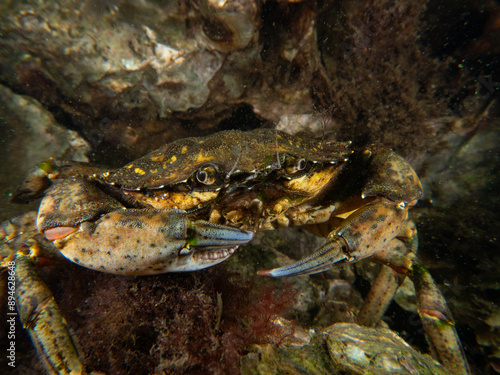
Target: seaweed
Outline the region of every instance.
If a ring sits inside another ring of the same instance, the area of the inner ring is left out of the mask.
[[[367,2],[346,2],[326,4],[318,17],[318,42],[324,69],[316,74],[314,90],[318,110],[330,116],[335,124],[334,129],[341,137],[363,143],[376,142],[392,147],[405,156],[420,149],[428,149],[434,134],[427,122],[431,119],[450,115],[449,100],[462,86],[461,73],[449,68],[458,64],[451,59],[440,60],[431,56],[431,51],[422,43],[421,36],[426,27],[425,15],[426,0],[400,2],[389,0],[375,0]]]
[[[161,373],[166,374],[207,374],[239,374],[240,359],[252,344],[278,344],[294,331],[275,324],[275,317],[288,313],[298,292],[286,283],[281,290],[276,290],[272,282],[259,283],[255,280],[244,284],[238,282],[238,275],[229,274],[221,268],[189,274],[180,274],[133,278],[107,275],[71,266],[63,270],[51,270],[59,274],[55,283],[53,273],[49,280],[62,309],[80,344],[87,370],[118,374],[134,373],[139,374]]]

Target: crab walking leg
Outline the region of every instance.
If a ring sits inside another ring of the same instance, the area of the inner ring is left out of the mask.
[[[397,273],[388,266],[382,266],[382,267],[374,281],[359,313],[357,317],[357,323],[365,326],[372,327],[376,325],[381,320],[385,313],[397,290],[406,277]]]
[[[421,265],[416,264],[412,266],[412,281],[414,282],[417,295],[418,311],[421,320],[434,356],[438,360],[447,368],[450,373],[459,375],[471,373],[462,347],[455,328],[455,324],[444,297],[436,285],[429,272]]]
[[[18,252],[15,259],[16,287],[16,302],[20,319],[24,327],[29,333],[32,342],[36,349],[37,353],[41,356],[48,374],[86,374],[85,369],[80,360],[76,346],[70,333],[65,320],[62,316],[50,290],[38,276],[35,265],[29,256]]]
[[[357,317],[357,323],[370,327],[374,326],[381,320],[399,287],[404,282],[406,275],[411,274],[411,267],[415,261],[416,253],[418,246],[418,240],[415,225],[412,221],[408,221],[398,234],[398,238],[393,239],[386,248],[375,253],[370,259],[383,263],[383,265],[373,283],[361,309]]]
[[[169,272],[191,271],[205,268],[219,263],[231,256],[239,245],[249,242],[254,236],[253,232],[245,231],[216,224],[205,221],[189,219],[186,212],[182,210],[123,209],[111,212],[103,216],[95,222],[84,222],[76,227],[66,227],[65,232],[58,227],[45,230],[44,234],[54,240],[54,243],[65,257],[74,262],[88,268],[109,273],[128,275],[148,275]],[[52,238],[61,234],[60,238]]]
[[[422,267],[415,264],[415,254],[412,248],[416,246],[416,239],[401,234],[412,230],[412,224],[407,222],[407,209],[403,203],[396,204],[384,198],[358,210],[347,218],[337,229],[330,234],[325,245],[310,256],[290,265],[272,270],[259,271],[260,275],[274,277],[308,274],[325,271],[337,265],[354,262],[369,257],[386,265],[380,277],[376,279],[375,286],[371,289],[368,303],[360,313],[359,322],[371,324],[380,318],[367,318],[366,315],[372,314],[379,315],[384,313],[385,306],[397,289],[398,282],[391,270],[410,277],[416,286],[419,304],[419,313],[429,341],[435,355],[452,374],[470,374],[469,369],[458,338],[450,312],[442,295],[434,283],[429,273]],[[405,242],[398,240],[399,236],[408,238]],[[390,291],[384,291],[383,287],[388,287]]]
[[[383,267],[372,286],[358,317],[358,323],[366,325],[376,324],[382,317],[398,286],[403,282],[406,274],[413,282],[417,291],[418,312],[426,334],[428,342],[435,358],[439,361],[453,374],[470,374],[467,361],[454,326],[453,318],[443,295],[437,287],[428,271],[416,262],[417,237],[413,222],[408,222],[398,236],[405,238],[404,242],[398,239],[394,239],[387,248],[373,255],[372,259],[387,265]]]
[[[371,256],[378,250],[387,246],[397,235],[406,222],[408,207],[404,202],[397,203],[381,198],[353,212],[337,229],[329,234],[325,244],[318,250],[309,256],[290,265],[270,270],[258,271],[261,276],[276,277],[311,274],[325,271],[337,265],[356,262]]]

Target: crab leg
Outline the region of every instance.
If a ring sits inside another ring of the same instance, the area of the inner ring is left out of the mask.
[[[319,273],[327,270],[337,265],[352,263],[371,256],[380,249],[386,247],[397,234],[407,219],[407,208],[404,202],[397,204],[386,199],[381,198],[359,209],[352,214],[335,230],[329,234],[325,244],[313,254],[293,264],[271,270],[258,271],[261,276],[278,277]]]
[[[85,369],[80,360],[76,346],[65,320],[62,316],[50,290],[39,277],[34,264],[30,257],[19,252],[15,259],[16,289],[16,302],[21,322],[29,334],[37,352],[42,358],[46,369],[49,374],[85,374]]]
[[[389,267],[383,265],[373,283],[367,296],[364,300],[364,304],[359,312],[356,320],[358,324],[370,327],[375,326],[383,317],[398,288],[404,280],[404,276],[397,273]]]
[[[290,265],[271,270],[259,271],[262,276],[276,277],[316,273],[325,271],[337,265],[356,262],[368,257],[390,266],[384,266],[382,273],[378,276],[360,313],[359,322],[374,325],[380,319],[403,277],[397,276],[393,271],[409,276],[415,284],[419,302],[419,314],[435,356],[454,374],[470,374],[450,312],[442,295],[429,274],[423,267],[413,264],[415,255],[408,246],[413,247],[411,238],[407,239],[408,245],[395,237],[411,229],[411,224],[407,224],[407,209],[404,203],[395,204],[388,200],[380,199],[354,212],[334,231],[330,233],[325,244],[317,251],[310,256]]]
[[[452,374],[470,374],[470,370],[454,326],[454,322],[450,311],[442,294],[434,282],[429,272],[422,266],[415,262],[415,252],[398,239],[394,239],[388,248],[376,254],[371,258],[385,264],[377,276],[357,317],[357,322],[364,325],[373,326],[381,319],[398,288],[407,276],[413,281],[417,294],[418,312],[434,357],[446,367]],[[416,247],[416,241],[411,237],[408,242],[409,246]]]
[[[109,273],[128,275],[145,275],[169,272],[190,271],[201,269],[217,264],[227,259],[239,245],[246,243],[253,238],[254,233],[199,220],[190,220],[184,210],[123,209],[108,213],[95,222],[85,222],[73,227],[57,227],[44,230],[44,234],[52,239],[63,255],[70,260],[85,267]]]
[[[411,274],[411,267],[414,263],[418,244],[415,225],[412,221],[408,221],[403,227],[397,238],[393,239],[386,248],[375,253],[371,259],[383,264],[379,273],[373,282],[369,292],[357,317],[357,323],[370,327],[374,326],[381,320],[399,287],[404,281],[407,275]]]
[[[470,374],[470,370],[457,334],[454,325],[453,319],[444,297],[437,287],[430,274],[424,267],[416,263],[415,254],[417,244],[413,229],[410,221],[405,229],[409,229],[412,233],[404,243],[398,239],[394,239],[387,248],[375,254],[372,259],[388,265],[383,267],[373,284],[362,308],[358,315],[358,323],[371,326],[377,323],[381,318],[398,287],[404,280],[406,275],[414,282],[417,295],[418,312],[434,357],[446,367],[452,374]]]
[[[455,324],[444,297],[436,285],[429,272],[421,265],[416,264],[412,266],[412,280],[414,283],[417,294],[418,312],[427,336],[434,357],[438,360],[453,374],[465,375],[471,373],[455,328]]]

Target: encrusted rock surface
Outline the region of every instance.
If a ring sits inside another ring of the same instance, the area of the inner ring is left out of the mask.
[[[425,120],[448,114],[447,102],[459,89],[460,74],[450,73],[456,70],[456,63],[434,59],[420,42],[425,28],[425,1],[392,3],[385,0],[375,0],[365,4],[356,1],[332,4],[309,1],[278,1],[260,2],[249,0],[215,1],[209,0],[165,2],[120,0],[108,2],[59,0],[55,1],[24,0],[0,5],[0,79],[16,91],[33,96],[52,111],[64,125],[77,130],[95,146],[115,156],[138,157],[168,141],[191,134],[224,128],[258,126],[264,121],[278,123],[284,116],[322,114],[322,130],[335,130],[345,139],[358,138],[361,142],[377,141],[396,147],[406,155],[411,149],[433,139]],[[99,149],[93,159],[105,158]],[[410,130],[420,137],[409,137]]]
[[[283,341],[279,346],[265,345],[256,345],[251,348],[250,353],[243,357],[241,374],[246,375],[269,375],[281,373],[293,374],[297,373],[314,375],[341,374],[394,374],[413,373],[433,375],[444,375],[449,374],[441,366],[431,358],[416,351],[392,331],[382,328],[377,329],[364,327],[351,323],[337,323],[318,332],[309,332],[297,330]]]

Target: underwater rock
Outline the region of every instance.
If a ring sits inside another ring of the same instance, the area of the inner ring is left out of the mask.
[[[330,356],[336,366],[351,374],[364,374],[368,372],[383,374],[410,372],[415,371],[420,374],[446,374],[445,370],[429,356],[421,354],[415,350],[391,330],[380,328],[376,329],[359,326],[354,324],[338,323],[324,330],[323,334],[327,336],[326,340]]]
[[[33,0],[0,5],[0,28],[2,33],[0,55],[1,77],[13,87],[36,98],[46,106],[57,109],[72,126],[82,130],[83,134],[95,144],[105,141],[142,154],[167,142],[166,135],[176,132],[177,137],[182,136],[174,112],[187,112],[211,105],[207,101],[212,93],[209,83],[220,69],[228,53],[256,44],[257,3],[248,0],[221,2],[203,0],[199,2],[172,2],[160,5],[156,2],[142,1],[140,5],[133,1],[106,2],[86,1],[76,4],[70,1],[46,2]],[[148,150],[144,148],[140,141],[148,143]],[[246,64],[252,64],[252,59],[246,59]]]
[[[12,205],[8,203],[9,196],[14,190],[25,173],[38,163],[52,158],[80,161],[89,161],[86,156],[90,149],[88,143],[76,132],[65,128],[58,124],[51,113],[44,108],[41,104],[31,97],[17,95],[5,86],[0,85],[0,95],[2,102],[0,109],[0,116],[2,123],[0,130],[0,138],[3,145],[0,149],[0,158],[2,165],[0,169],[0,190],[2,194],[0,201],[0,221],[26,211],[26,206]],[[30,208],[34,209],[37,205],[31,205]]]
[[[365,5],[358,2],[324,3],[301,1],[258,2],[253,0],[212,1],[206,0],[159,3],[152,1],[137,2],[126,0],[107,2],[88,0],[76,4],[68,0],[53,2],[26,0],[0,5],[0,78],[11,88],[34,97],[55,114],[59,122],[79,131],[95,147],[113,146],[106,152],[134,159],[169,141],[201,131],[213,130],[222,120],[233,119],[224,127],[239,128],[247,126],[241,117],[232,117],[243,106],[250,106],[254,118],[276,123],[288,115],[309,115],[320,112],[331,119],[324,128],[338,132],[345,139],[383,142],[405,154],[433,139],[424,120],[446,114],[449,96],[461,87],[461,79],[446,83],[448,62],[435,60],[420,43],[420,32],[425,28],[424,1],[391,3],[386,0],[374,0]],[[436,101],[437,92],[445,99]]]
[[[286,339],[278,346],[264,345],[265,346],[254,345],[248,354],[242,358],[242,367],[241,374],[246,375],[268,375],[280,373],[296,373],[316,375],[325,374],[390,374],[413,373],[435,375],[447,375],[446,371],[428,355],[423,355],[415,350],[391,330],[382,328],[369,328],[350,323],[338,323],[318,332],[300,332],[303,339],[302,346],[297,339],[298,333]],[[308,333],[311,337],[307,339]]]

